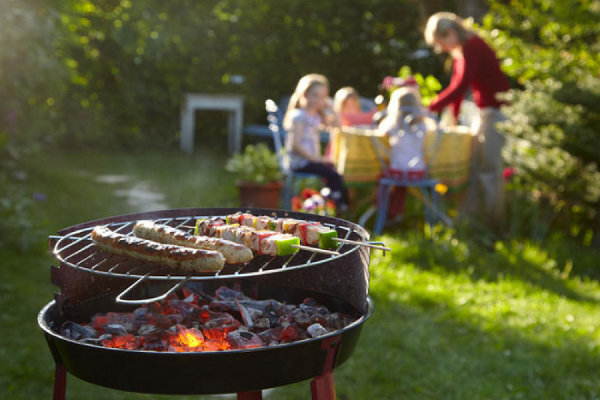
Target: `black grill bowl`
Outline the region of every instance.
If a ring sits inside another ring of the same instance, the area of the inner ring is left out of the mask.
[[[80,303],[60,314],[55,301],[47,304],[38,314],[38,323],[43,331],[57,365],[62,365],[73,375],[88,382],[115,389],[134,392],[158,394],[208,394],[250,392],[290,384],[321,375],[330,368],[340,365],[350,357],[357,343],[363,323],[370,317],[373,311],[373,300],[368,296],[366,303],[367,313],[362,313],[340,298],[320,293],[280,287],[260,286],[256,291],[256,285],[252,283],[257,299],[272,298],[290,303],[300,303],[305,297],[312,297],[333,311],[338,311],[356,315],[359,319],[343,329],[320,337],[287,344],[261,348],[215,352],[185,353],[138,351],[108,348],[81,343],[62,336],[55,330],[66,320],[85,322],[98,312],[131,310],[132,306],[117,305],[114,301],[115,293],[109,293]],[[335,352],[333,362],[328,360],[328,350]]]

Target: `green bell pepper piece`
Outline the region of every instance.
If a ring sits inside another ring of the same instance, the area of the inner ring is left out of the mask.
[[[276,242],[277,250],[277,255],[287,255],[295,253],[300,250],[296,247],[292,247],[292,245],[300,245],[300,238],[294,236],[293,238],[277,240]]]
[[[337,242],[332,238],[337,238],[337,231],[333,229],[330,230],[325,232],[319,232],[318,235],[319,244],[319,248],[325,249],[329,249],[337,247]]]

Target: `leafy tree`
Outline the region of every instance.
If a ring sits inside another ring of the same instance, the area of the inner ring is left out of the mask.
[[[489,32],[500,57],[504,60],[503,67],[508,74],[523,83],[532,80],[541,80],[551,77],[566,79],[576,79],[580,71],[598,75],[600,62],[600,27],[597,22],[600,15],[600,2],[593,0],[568,0],[558,1],[548,0],[504,1],[492,0],[490,4],[490,11],[484,19],[482,26]]]
[[[37,2],[30,0],[5,0],[0,3],[0,99],[0,135],[4,136],[0,142],[11,146],[11,153],[15,156],[19,149],[29,148],[49,137],[60,119],[58,106],[64,94],[69,77],[68,72],[52,52],[53,42],[59,37],[52,19],[48,19],[41,13],[36,10]]]
[[[74,75],[68,90],[67,102],[70,128],[64,140],[105,145],[169,144],[176,141],[180,103],[184,92],[237,92],[246,95],[246,120],[264,122],[264,100],[290,93],[301,75],[311,72],[319,72],[329,76],[333,89],[352,84],[364,95],[375,96],[381,77],[396,73],[400,65],[408,65],[429,73],[439,68],[437,61],[430,57],[416,58],[412,56],[422,43],[419,9],[412,1],[362,0],[341,8],[337,2],[315,2],[303,0],[293,2],[224,0],[166,2],[158,0],[66,0],[55,1],[53,11],[63,34],[57,44],[57,54]],[[243,83],[236,83],[235,76],[243,76]],[[210,131],[220,131],[211,125]]]
[[[503,128],[510,140],[504,155],[509,164],[517,168],[517,184],[534,203],[549,210],[545,218],[552,220],[553,225],[566,229],[586,242],[599,241],[600,221],[600,79],[598,75],[600,68],[600,27],[597,22],[600,17],[600,2],[570,0],[558,2],[543,0],[527,0],[529,1],[491,2],[491,11],[485,18],[483,26],[503,59],[503,66],[510,75],[524,86],[524,90],[514,90],[509,94],[510,106],[505,108],[510,120]]]
[[[0,200],[0,246],[13,245],[25,248],[40,238],[40,233],[36,228],[35,205],[32,193],[28,193],[22,184],[27,177],[26,173],[20,169],[21,160],[33,154],[60,129],[60,116],[59,105],[67,87],[68,72],[52,53],[52,45],[57,36],[55,27],[52,22],[36,11],[37,2],[29,0],[5,0],[0,3],[0,99]]]

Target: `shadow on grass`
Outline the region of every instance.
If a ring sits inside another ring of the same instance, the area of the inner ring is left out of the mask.
[[[550,332],[546,337],[541,329],[536,337],[536,327],[524,332],[503,324],[501,319],[493,323],[478,318],[441,300],[421,302],[417,299],[411,304],[386,299],[386,293],[375,292],[375,312],[372,319],[365,324],[356,352],[342,368],[335,371],[339,398],[352,399],[372,398],[383,399],[492,399],[511,398],[538,399],[593,398],[598,395],[595,372],[600,366],[597,348],[590,352],[590,342],[578,335]]]
[[[395,240],[390,232],[381,239],[392,247],[392,253],[384,256],[374,252],[371,264],[371,294],[375,300],[375,312],[371,320],[366,323],[356,353],[336,375],[347,399],[358,398],[363,385],[370,385],[369,398],[451,399],[512,398],[538,399],[597,398],[598,392],[596,372],[600,366],[600,345],[598,334],[598,283],[584,279],[590,272],[587,265],[577,266],[595,259],[595,251],[578,252],[564,251],[568,243],[552,242],[547,247],[519,241],[497,242],[492,251],[471,241],[461,240],[449,231],[435,231],[436,240],[426,239],[422,232],[404,232]],[[357,377],[347,370],[369,365],[356,383],[350,381]]]
[[[451,273],[466,273],[473,281],[482,280],[493,282],[509,279],[521,281],[575,301],[598,303],[598,299],[573,289],[569,279],[576,277],[582,280],[600,280],[600,271],[595,268],[595,260],[600,256],[600,252],[588,248],[584,251],[579,251],[576,245],[555,238],[544,243],[534,243],[514,239],[506,242],[498,241],[492,244],[492,249],[487,245],[482,245],[478,239],[461,237],[453,230],[436,226],[432,234],[435,239],[427,238],[422,229],[410,231],[405,230],[388,232],[385,236],[399,239],[399,245],[393,248],[392,256],[395,263],[412,263],[424,270],[436,270],[441,269]]]

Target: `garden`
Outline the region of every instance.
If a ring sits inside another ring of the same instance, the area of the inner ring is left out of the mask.
[[[449,77],[445,59],[425,51],[421,27],[427,14],[440,10],[438,2],[386,1],[359,1],[354,9],[340,8],[336,2],[261,2],[223,1],[196,2],[126,1],[8,0],[0,4],[0,94],[0,258],[0,397],[8,399],[51,398],[55,364],[35,317],[57,290],[50,282],[50,265],[56,264],[47,246],[47,238],[61,228],[108,216],[168,208],[237,206],[236,174],[226,171],[226,117],[209,113],[197,115],[197,145],[193,155],[183,155],[178,147],[178,116],[182,94],[189,91],[236,92],[246,96],[245,122],[265,122],[264,100],[288,94],[301,74],[318,70],[329,77],[333,88],[353,83],[364,96],[382,94],[378,86],[384,76],[399,74],[401,65],[446,84]],[[407,204],[409,218],[374,238],[392,248],[391,253],[371,252],[370,291],[376,308],[372,317],[364,324],[357,347],[349,360],[334,370],[338,399],[600,399],[599,374],[600,364],[600,228],[600,99],[599,2],[537,0],[528,2],[489,1],[487,14],[474,26],[496,50],[512,83],[503,130],[508,140],[502,157],[512,173],[507,176],[508,212],[506,232],[493,232],[480,222],[425,228],[417,200]],[[130,393],[99,387],[70,376],[67,380],[67,399],[165,399],[171,397]],[[304,399],[310,396],[309,380],[264,392],[265,399]],[[452,212],[451,195],[443,200]],[[213,396],[180,396],[186,400]]]

